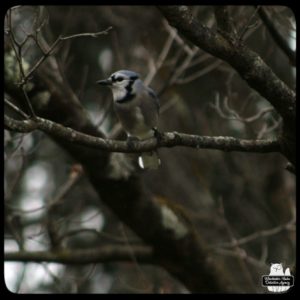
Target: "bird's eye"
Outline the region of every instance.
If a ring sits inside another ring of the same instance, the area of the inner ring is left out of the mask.
[[[118,77],[116,80],[119,82],[123,81],[124,78],[122,77]]]

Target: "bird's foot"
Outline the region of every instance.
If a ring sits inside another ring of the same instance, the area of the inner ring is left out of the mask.
[[[140,140],[136,137],[132,136],[128,136],[127,139],[127,141],[128,147],[132,149],[133,147],[134,149],[134,142],[136,142]]]
[[[163,132],[162,134],[157,128],[153,128],[154,133],[154,137],[159,141],[162,140],[163,136]]]

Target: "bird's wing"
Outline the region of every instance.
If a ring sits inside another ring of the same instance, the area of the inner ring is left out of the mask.
[[[149,87],[147,88],[149,96],[155,100],[156,108],[157,106],[157,111],[159,112],[160,107],[160,103],[158,97],[154,91],[150,88]]]
[[[149,88],[143,92],[142,98],[140,102],[140,108],[145,121],[145,124],[151,128],[156,127],[158,122],[159,106],[159,101],[154,91]]]

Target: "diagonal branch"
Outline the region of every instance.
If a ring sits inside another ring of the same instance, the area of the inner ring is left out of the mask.
[[[289,59],[291,64],[296,67],[296,53],[290,47],[287,40],[280,33],[276,27],[274,23],[274,21],[272,21],[265,8],[261,7],[258,9],[258,13],[261,19],[267,28],[271,36],[275,42],[285,54]]]
[[[224,110],[221,106],[220,101],[220,96],[217,92],[215,103],[210,103],[210,107],[214,109],[221,118],[228,120],[234,120],[239,121],[245,123],[252,123],[260,119],[266,114],[274,111],[274,107],[266,107],[262,109],[261,109],[255,114],[249,117],[243,117],[238,114],[235,110],[229,107],[228,102],[228,97],[224,97]]]
[[[29,119],[29,116],[19,108],[8,100],[9,99],[4,98],[4,100],[5,104],[6,104],[17,113],[21,116],[26,119]]]
[[[200,149],[213,149],[227,151],[255,152],[259,153],[280,152],[280,143],[276,140],[249,140],[223,136],[216,137],[191,135],[182,133],[172,132],[162,133],[158,139],[154,138],[141,141],[131,141],[129,145],[126,141],[119,141],[91,136],[63,126],[55,122],[38,117],[29,120],[19,121],[13,119],[5,115],[5,125],[7,129],[20,132],[29,132],[38,129],[54,137],[70,142],[99,149],[110,152],[140,153],[156,149],[162,147],[167,147],[184,146]]]
[[[66,40],[67,40],[80,37],[91,37],[95,38],[101,35],[104,35],[108,33],[112,28],[113,27],[110,27],[102,31],[93,33],[81,33],[63,37],[64,36],[59,36],[55,41],[43,55],[36,63],[26,75],[24,73],[22,80],[20,84],[20,86],[24,86],[28,80],[31,76],[39,67],[46,59],[46,58],[50,56],[60,43]]]

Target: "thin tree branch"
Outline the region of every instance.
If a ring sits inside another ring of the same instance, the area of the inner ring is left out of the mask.
[[[217,24],[219,28],[220,29],[226,33],[231,35],[235,34],[235,31],[232,20],[230,17],[229,13],[228,8],[227,6],[215,6],[214,9],[215,16],[216,18]]]
[[[12,20],[12,15],[11,17],[12,12],[10,9],[8,15],[9,31],[9,35],[11,43],[12,48],[16,57],[19,67],[20,74],[23,81],[26,76],[25,77],[25,72],[23,64],[22,51],[22,45],[18,43],[16,39],[13,31]],[[30,111],[32,117],[36,117],[32,106],[29,98],[26,92],[25,88],[25,84],[27,82],[25,82],[21,85],[24,96]]]
[[[28,115],[15,105],[8,100],[9,99],[4,98],[5,104],[6,104],[21,116],[25,118],[25,119],[29,119],[29,115]]]
[[[221,248],[212,249],[214,250],[214,253],[224,255],[241,259],[257,268],[267,269],[267,265],[259,260],[253,257],[248,255],[246,251],[244,251],[240,253],[234,252],[236,251]]]
[[[295,66],[296,64],[296,53],[290,47],[287,40],[282,36],[269,16],[265,8],[261,6],[258,10],[258,13],[265,26],[266,26],[271,36],[275,42],[285,54],[289,59],[292,65]]]
[[[272,125],[267,124],[269,123],[264,123],[262,127],[257,134],[256,138],[258,139],[262,139],[266,134],[273,132],[282,124],[282,119],[275,120],[271,115]]]
[[[22,85],[22,91],[27,104],[29,108],[30,114],[31,112],[31,117],[36,118],[36,115],[33,109],[33,107],[30,100],[25,88],[25,85]]]
[[[256,286],[251,276],[249,269],[242,258],[246,254],[245,250],[241,248],[235,243],[236,239],[229,224],[224,212],[224,206],[222,197],[221,196],[219,205],[219,210],[221,217],[223,220],[224,226],[231,241],[234,246],[233,247],[234,252],[236,252],[238,260],[238,263],[242,271],[241,277],[242,276],[244,276],[247,282],[247,286],[248,284],[251,289],[255,291],[256,290]]]
[[[169,35],[165,42],[165,43],[162,49],[154,66],[149,72],[147,76],[144,81],[144,82],[146,85],[150,85],[150,84],[160,68],[161,68],[173,44],[173,42],[177,34],[178,33],[174,30],[170,30],[172,31],[169,31]],[[165,26],[169,26],[165,20],[164,19]]]
[[[78,265],[82,264],[114,262],[119,261],[125,262],[132,261],[133,252],[136,259],[139,263],[154,263],[154,258],[152,249],[148,246],[136,245],[131,245],[130,250],[127,246],[117,245],[107,245],[96,248],[82,250],[66,249],[60,250],[53,252],[42,251],[30,252],[25,251],[13,252],[9,252],[5,253],[4,261],[31,262],[52,262],[64,264],[74,264]]]
[[[184,84],[192,81],[199,78],[199,77],[203,76],[217,68],[219,65],[223,63],[224,62],[220,60],[216,60],[207,66],[192,74],[186,77],[181,79],[177,79],[175,82],[175,83],[180,84]]]
[[[38,129],[57,138],[70,142],[95,148],[111,152],[138,153],[153,150],[162,147],[168,147],[183,146],[201,149],[211,149],[227,151],[255,152],[259,153],[280,152],[280,143],[276,140],[249,140],[223,136],[216,137],[191,135],[182,133],[170,132],[162,133],[158,139],[154,138],[141,141],[131,141],[130,144],[125,141],[120,141],[107,139],[91,136],[63,126],[57,123],[38,117],[35,119],[20,121],[15,120],[7,116],[4,117],[6,128],[13,131],[24,132],[29,132]]]
[[[243,123],[252,123],[260,119],[266,114],[274,111],[274,107],[266,107],[262,109],[261,109],[255,114],[249,117],[241,117],[235,110],[230,108],[228,105],[228,97],[224,97],[224,111],[222,108],[220,102],[220,96],[217,92],[215,100],[215,103],[210,103],[210,107],[214,109],[221,118],[228,120],[234,120],[239,121]]]
[[[295,92],[276,76],[269,66],[268,67],[258,54],[246,47],[242,42],[235,43],[225,38],[220,34],[201,24],[194,18],[189,8],[185,6],[160,6],[159,8],[162,13],[169,22],[175,28],[195,45],[201,48],[211,54],[225,61],[231,65],[251,87],[257,91],[272,104],[285,121],[290,124],[291,128],[295,129],[296,101]]]
[[[257,6],[247,22],[246,26],[243,29],[238,38],[239,41],[242,41],[245,35],[249,29],[257,26],[257,23],[251,24],[253,20],[256,15],[259,8],[259,6]]]
[[[100,32],[92,33],[83,33],[66,36],[65,37],[59,36],[56,40],[44,54],[37,62],[27,74],[23,76],[20,86],[23,86],[27,82],[30,77],[44,61],[47,57],[51,55],[55,48],[63,41],[70,39],[81,37],[92,37],[94,38],[99,36],[100,35],[107,34],[110,29],[111,31],[112,27],[110,27],[105,30]]]
[[[291,219],[288,223],[275,227],[271,229],[263,230],[255,232],[254,233],[239,239],[235,239],[235,241],[227,243],[223,243],[219,246],[226,247],[233,247],[243,245],[247,243],[251,242],[257,239],[269,237],[277,234],[284,231],[295,231],[295,219]]]

